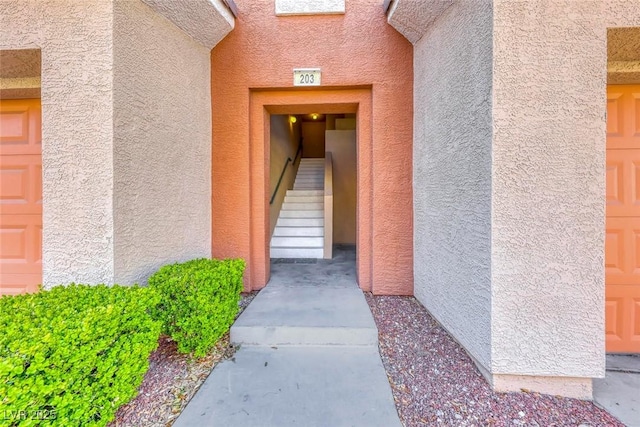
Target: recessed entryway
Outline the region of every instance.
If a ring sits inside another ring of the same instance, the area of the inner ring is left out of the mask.
[[[269,178],[270,258],[293,259],[331,259],[333,244],[356,246],[357,178],[357,142],[355,113],[341,114],[318,112],[304,114],[286,115],[271,115],[270,120]]]

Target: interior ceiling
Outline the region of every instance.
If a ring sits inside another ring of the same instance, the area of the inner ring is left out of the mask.
[[[29,49],[27,50],[0,50],[0,78],[13,78],[36,77],[40,77],[41,73],[41,51],[38,49]]]
[[[634,27],[632,28],[612,28],[608,29],[607,39],[608,59],[610,61],[640,61],[640,27]]]

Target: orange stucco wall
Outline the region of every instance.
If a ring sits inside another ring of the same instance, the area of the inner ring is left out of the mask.
[[[412,173],[412,75],[412,45],[387,24],[380,2],[350,0],[344,15],[322,15],[275,17],[273,0],[235,0],[240,12],[236,28],[212,50],[212,252],[215,257],[243,257],[249,262],[244,289],[259,289],[265,285],[269,276],[268,248],[269,220],[268,215],[269,115],[301,113],[357,113],[358,153],[358,282],[363,289],[379,294],[411,294],[413,290]],[[320,67],[322,71],[322,88],[293,88],[292,68]]]

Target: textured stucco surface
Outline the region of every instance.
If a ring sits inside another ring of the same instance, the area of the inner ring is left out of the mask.
[[[211,119],[209,50],[139,1],[20,0],[0,2],[0,50],[41,49],[41,69],[43,160],[43,279],[45,287],[68,282],[104,283],[144,281],[149,273],[159,265],[171,261],[211,255],[210,167]],[[8,67],[6,77],[23,72],[31,60],[28,52],[21,56],[9,51],[16,60]]]
[[[607,57],[608,61],[607,72],[607,82],[610,84],[635,84],[640,83],[640,27],[624,27],[622,28],[609,28],[607,32]]]
[[[31,77],[40,77],[41,73],[41,53],[40,49],[11,49],[9,50],[0,50],[0,79],[22,78]]]
[[[221,40],[234,28],[235,22],[234,16],[226,6],[222,0],[193,0],[183,1],[151,0],[141,0],[156,12],[166,18],[191,37],[206,48],[211,49]]]
[[[492,10],[489,2],[458,2],[446,10],[414,47],[414,147],[413,151],[414,183],[414,251],[415,296],[454,336],[483,367],[490,368],[491,294],[491,148],[492,138],[491,115],[491,92]]]
[[[601,18],[606,20],[606,28],[619,27],[636,27],[640,26],[640,8],[637,0],[601,0],[596,2],[601,9]],[[594,7],[593,2],[589,6]]]
[[[138,0],[115,0],[114,7],[114,178],[115,281],[124,284],[143,282],[163,264],[211,255],[211,118],[209,50],[196,42],[177,27]]]
[[[0,49],[41,49],[42,61],[42,76],[43,202],[43,283],[47,286],[73,281],[89,283],[112,282],[114,277],[112,196],[113,181],[112,72],[112,3],[107,1],[84,2],[60,0],[0,1]]]
[[[303,1],[297,0],[275,0],[275,11],[276,15],[295,15],[318,14],[336,14],[345,13],[345,0],[307,0]]]
[[[414,44],[423,37],[430,28],[431,24],[437,20],[454,2],[454,0],[401,1],[397,0],[393,1],[387,14],[389,24],[406,37],[410,42]]]
[[[273,0],[236,1],[242,16],[235,29],[212,50],[213,156],[213,255],[218,256],[241,256],[248,260],[247,288],[260,288],[266,284],[268,268],[265,250],[269,232],[267,194],[268,165],[263,165],[265,132],[262,125],[273,101],[284,102],[290,97],[292,107],[304,104],[304,108],[284,113],[358,113],[358,135],[363,135],[365,126],[372,134],[371,144],[358,141],[358,278],[360,286],[379,294],[412,294],[413,278],[411,158],[412,148],[412,48],[409,42],[388,25],[381,5],[377,2],[362,0],[347,1],[345,14],[290,17],[279,17],[265,12],[273,7]],[[323,87],[292,89],[292,68],[321,67]],[[287,93],[265,101],[264,109],[255,111],[255,122],[246,123],[247,111],[252,111],[257,96],[285,87]],[[361,99],[361,93],[366,93],[371,110],[367,111],[359,104],[347,109],[331,110],[335,105]],[[322,42],[315,44],[300,43],[311,34],[323,34]],[[320,99],[331,99],[334,104],[320,103]]]
[[[507,0],[494,0],[493,148],[492,217],[492,373],[573,377],[601,377],[604,373],[604,310],[605,134],[606,32],[602,2],[548,1],[515,2]]]

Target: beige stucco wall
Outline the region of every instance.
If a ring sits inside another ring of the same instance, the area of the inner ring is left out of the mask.
[[[635,1],[632,6],[631,2],[612,2],[607,4],[609,8],[608,13],[607,47],[608,63],[607,69],[608,73],[607,78],[608,84],[640,84],[640,8]]]
[[[114,277],[113,206],[113,128],[111,119],[113,110],[112,51],[112,4],[108,1],[38,0],[13,0],[0,2],[0,49],[42,49],[42,86],[41,93],[43,117],[42,123],[43,153],[43,279],[45,287],[72,281],[89,283],[112,282]]]
[[[604,375],[604,302],[605,136],[606,34],[602,2],[577,2],[570,0],[515,2],[508,0],[494,0],[494,13],[492,209],[492,367],[493,374],[512,374],[571,377],[598,377]]]
[[[420,12],[434,3],[395,2],[388,21],[414,43],[414,107],[414,231],[416,295],[444,326],[462,343],[497,389],[517,390],[521,387],[585,398],[591,397],[591,378],[604,375],[604,305],[605,101],[607,70],[607,28],[640,26],[640,8],[635,0],[577,2],[569,0],[516,2],[507,0],[488,2],[455,2],[433,17],[434,8]],[[442,221],[441,213],[448,213],[451,222]]]
[[[491,361],[491,274],[490,267],[491,245],[491,95],[492,9],[489,2],[458,2],[446,10],[429,28],[426,33],[414,46],[414,146],[413,151],[414,233],[414,254],[415,296],[452,334],[485,369],[489,369]]]
[[[235,21],[233,13],[223,0],[190,0],[186,1],[166,0],[141,0],[159,15],[164,17],[170,21],[200,44],[210,50],[226,36],[235,27]]]
[[[220,0],[191,2],[183,14],[168,14],[169,18],[202,17],[218,13],[221,19],[182,30],[138,0],[11,0],[0,2],[0,49],[41,49],[42,65],[41,87],[43,114],[43,283],[48,286],[75,281],[85,283],[144,282],[149,273],[164,263],[201,256],[209,256],[211,252],[211,154],[210,46],[205,44],[218,41],[233,28],[233,17]],[[163,5],[169,12],[179,4]]]
[[[355,130],[327,130],[325,139],[326,151],[332,153],[333,176],[333,244],[347,244],[356,245],[357,229],[356,225],[357,203],[357,143]],[[356,120],[354,119],[336,119],[336,125],[342,120]]]
[[[295,159],[300,137],[300,120],[294,124],[290,123],[288,115],[270,115],[270,146],[269,193],[268,197],[270,198],[274,192],[280,175],[289,157],[292,161],[287,165],[285,173],[273,203],[270,206],[270,237],[273,233],[287,190],[292,189],[300,161]]]
[[[138,0],[116,0],[114,4],[114,55],[113,72],[114,94],[114,247],[115,281],[124,284],[146,281],[149,275],[163,264],[211,255],[211,142],[210,51],[163,17],[155,13],[150,7]]]

